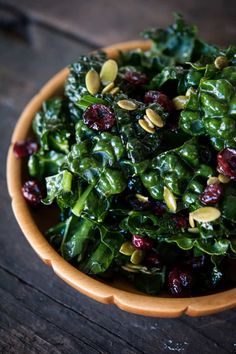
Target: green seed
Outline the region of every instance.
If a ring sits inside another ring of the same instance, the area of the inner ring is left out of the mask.
[[[115,81],[118,71],[118,66],[115,60],[111,59],[108,59],[103,65],[101,69],[100,76],[101,80],[103,85],[107,85],[112,82]]]
[[[110,92],[114,87],[114,82],[112,82],[110,83],[103,88],[102,93],[102,94]]]
[[[127,241],[128,242],[124,242],[121,246],[119,252],[125,255],[130,256],[131,256],[136,249],[131,242]]]
[[[146,197],[140,194],[136,193],[135,195],[137,199],[141,202],[146,203],[144,202],[148,202],[149,198],[148,200],[148,197]]]
[[[124,100],[126,99],[122,100],[121,100],[117,102],[118,106],[123,109],[130,111],[135,110],[137,107],[136,103],[130,100]]]
[[[183,95],[179,95],[181,96],[176,96],[172,101],[174,105],[176,110],[181,110],[185,108],[187,103],[189,99],[189,98]]]
[[[223,67],[227,67],[229,63],[227,58],[223,56],[219,56],[215,59],[214,63],[217,69],[220,69],[218,70],[225,68]]]
[[[212,207],[202,207],[190,213],[190,214],[193,219],[194,220],[198,222],[211,222],[217,219],[221,216],[221,213],[219,209]]]
[[[85,77],[85,81],[86,87],[88,91],[91,95],[95,95],[99,90],[100,86],[100,79],[98,73],[94,70],[92,69],[88,71]]]
[[[193,92],[194,93],[195,93],[195,89],[193,87],[189,87],[191,88],[188,88],[185,94],[186,97],[189,98]]]
[[[166,204],[170,211],[174,212],[175,213],[177,209],[177,206],[176,199],[173,193],[168,188],[164,186],[164,192],[163,196]]]
[[[122,266],[120,267],[126,271],[134,273],[138,273],[138,270],[130,268],[131,267],[126,266]]]
[[[230,178],[222,174],[219,174],[218,177],[218,179],[221,183],[226,184],[230,182]]]
[[[220,182],[218,178],[216,177],[210,176],[207,181],[207,185],[216,184],[218,184]]]
[[[163,120],[159,114],[152,109],[151,108],[147,108],[146,110],[146,114],[149,119],[150,120],[152,124],[160,128],[164,126],[164,124]]]
[[[138,250],[136,249],[133,253],[130,259],[131,263],[134,263],[132,264],[137,265],[141,263],[143,259],[144,255],[143,251],[142,250]]]
[[[139,119],[138,122],[142,129],[143,129],[149,133],[152,134],[155,132],[155,129],[150,127],[148,123],[143,119]]]
[[[191,228],[188,228],[188,232],[193,233],[199,233],[199,229],[195,227]]]
[[[120,88],[118,87],[114,87],[110,92],[110,94],[114,95],[120,91]]]
[[[191,227],[191,228],[195,228],[195,223],[191,213],[189,215],[189,223]]]

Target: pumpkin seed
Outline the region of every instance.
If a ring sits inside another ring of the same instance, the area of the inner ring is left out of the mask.
[[[193,87],[189,87],[191,88],[188,88],[185,94],[186,97],[189,98],[193,92],[194,93],[195,93],[195,89]]]
[[[129,272],[138,273],[138,270],[130,268],[131,267],[125,266],[121,266],[121,268]]]
[[[135,265],[137,265],[141,263],[143,259],[144,255],[143,251],[142,250],[138,250],[136,249],[131,256],[130,260],[132,264],[133,263]]]
[[[179,95],[181,96],[176,96],[172,101],[174,105],[176,110],[180,110],[184,109],[188,101],[188,97],[183,95]]]
[[[148,268],[140,264],[136,265],[131,263],[127,263],[126,266],[130,268],[138,270],[144,269],[148,270],[146,269]]]
[[[113,95],[114,95],[120,91],[120,88],[118,87],[116,87],[114,88],[109,92]]]
[[[166,187],[164,185],[164,191],[163,196],[166,204],[170,211],[174,212],[175,213],[177,209],[177,205],[175,196],[174,195],[171,190],[170,190]]]
[[[188,228],[188,232],[193,233],[199,233],[199,229],[195,227],[191,228]]]
[[[117,102],[118,106],[123,109],[131,111],[136,109],[137,108],[137,104],[134,102],[130,100],[124,100],[126,99],[122,100],[121,100]]]
[[[216,184],[220,182],[218,178],[216,177],[210,176],[207,181],[207,185]]]
[[[114,82],[112,82],[110,83],[103,88],[102,93],[102,94],[110,92],[114,87],[114,85],[115,87]]]
[[[99,74],[94,70],[92,69],[88,71],[85,77],[85,81],[86,87],[88,91],[91,95],[95,95],[99,90],[100,86],[100,81]]]
[[[160,128],[164,126],[164,123],[160,115],[152,109],[151,108],[147,108],[146,110],[146,114],[149,119],[151,122],[151,123]]]
[[[146,197],[140,194],[136,193],[135,195],[137,199],[141,202],[146,203],[144,202],[148,202],[149,198],[148,200],[148,197]]]
[[[126,242],[124,242],[121,246],[119,252],[125,255],[130,256],[131,256],[136,249],[132,243],[128,241]]]
[[[150,127],[148,123],[143,119],[139,119],[138,122],[139,124],[142,128],[143,129],[149,133],[152,134],[155,132],[155,129]]]
[[[214,63],[216,68],[218,69],[222,69],[227,66],[228,66],[229,63],[227,58],[224,56],[219,56],[215,59]]]
[[[216,208],[212,207],[202,207],[190,213],[192,218],[196,221],[199,222],[211,222],[219,218],[221,214],[220,210]]]
[[[100,77],[103,85],[106,85],[114,81],[115,81],[118,71],[118,66],[115,60],[111,59],[108,59],[103,65],[100,72]]]
[[[218,175],[218,179],[221,183],[225,184],[230,182],[230,178],[222,174],[220,174]]]
[[[191,227],[191,228],[195,228],[195,223],[191,213],[189,215],[189,223]]]
[[[143,118],[148,124],[150,128],[155,128],[155,127],[150,120],[145,114],[143,117]]]

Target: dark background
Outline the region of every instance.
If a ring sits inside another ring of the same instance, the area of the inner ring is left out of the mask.
[[[94,353],[134,354],[145,353],[212,353],[217,354],[236,353],[236,310],[227,311],[219,314],[200,318],[158,319],[129,314],[114,307],[97,303],[76,292],[57,277],[52,270],[41,262],[25,240],[12,214],[5,178],[5,161],[12,131],[21,111],[27,102],[48,79],[60,69],[76,59],[79,55],[101,46],[137,38],[140,31],[149,26],[165,26],[172,22],[172,12],[176,10],[183,13],[187,19],[197,24],[200,29],[200,35],[205,39],[220,45],[235,44],[236,33],[235,18],[235,1],[218,0],[214,1],[148,0],[88,1],[65,0],[56,1],[48,0],[0,0],[0,197],[0,353],[31,353],[83,353],[87,354]]]

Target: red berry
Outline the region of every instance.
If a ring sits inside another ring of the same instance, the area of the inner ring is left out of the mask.
[[[24,197],[28,203],[34,206],[38,206],[43,198],[43,190],[40,184],[37,182],[33,180],[28,180],[30,181],[25,182],[23,186],[22,187],[22,192]]]
[[[148,80],[146,75],[144,73],[129,71],[127,71],[124,76],[124,79],[130,84],[134,86],[140,86],[146,84]]]
[[[90,128],[95,130],[102,131],[108,130],[112,128],[115,123],[115,116],[111,109],[108,107],[102,104],[93,104],[87,108],[84,113],[83,116],[84,123]]]
[[[186,217],[180,214],[176,214],[172,216],[172,220],[173,220],[177,228],[187,228],[189,225],[188,221]]]
[[[214,204],[218,203],[222,195],[223,191],[221,184],[217,183],[213,184],[211,184],[206,187],[204,191],[199,197],[200,200],[203,204],[208,205]]]
[[[164,203],[160,201],[155,201],[153,208],[153,213],[158,216],[162,216],[165,212],[166,211],[166,207]]]
[[[172,295],[177,296],[188,296],[190,295],[193,283],[192,273],[190,270],[181,268],[179,267],[175,267],[174,269],[169,272],[167,282],[168,288]]]
[[[160,259],[160,255],[156,252],[153,251],[149,252],[145,259],[145,262],[148,266],[153,267],[161,267],[162,265],[162,263]]]
[[[14,155],[18,158],[21,158],[29,156],[38,151],[39,147],[37,143],[32,141],[30,141],[26,140],[28,141],[23,141],[15,142],[14,146],[13,147],[13,151]]]
[[[217,170],[224,175],[231,178],[235,180],[236,178],[236,149],[227,147],[218,153],[217,158],[218,163]]]
[[[166,112],[172,113],[174,110],[174,106],[170,98],[166,95],[158,91],[149,91],[145,93],[144,102],[147,103],[157,103],[161,105]]]
[[[148,250],[152,249],[153,245],[153,240],[147,237],[142,237],[138,235],[133,235],[132,238],[132,244],[138,249],[144,250]]]

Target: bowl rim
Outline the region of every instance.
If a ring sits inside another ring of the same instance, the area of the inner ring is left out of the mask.
[[[12,208],[17,221],[23,233],[33,249],[44,262],[52,267],[55,273],[62,279],[71,286],[82,293],[95,300],[107,304],[113,304],[125,311],[137,314],[154,317],[177,317],[185,314],[191,316],[199,316],[213,314],[236,306],[236,288],[209,295],[185,298],[167,298],[156,296],[150,296],[143,294],[138,294],[119,289],[99,281],[81,272],[66,261],[55,251],[42,234],[33,220],[30,213],[29,207],[23,197],[21,191],[21,173],[22,163],[20,159],[16,159],[13,153],[13,142],[26,139],[28,131],[35,113],[41,108],[42,102],[50,97],[63,86],[69,72],[69,68],[64,68],[50,79],[34,97],[30,101],[22,112],[13,132],[7,158],[7,180],[8,190],[12,200]],[[102,48],[111,58],[115,58],[120,50],[125,51],[138,48],[145,50],[150,49],[150,41],[137,40],[125,42]]]

